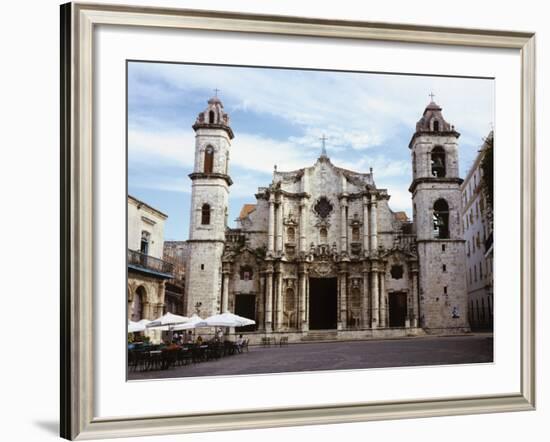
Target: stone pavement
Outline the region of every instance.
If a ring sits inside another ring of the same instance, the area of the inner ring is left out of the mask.
[[[493,362],[493,338],[491,334],[479,334],[468,336],[431,337],[373,341],[325,342],[266,347],[250,347],[250,351],[216,360],[176,367],[161,371],[133,372],[129,373],[129,380],[203,376],[214,376],[330,370],[432,365],[479,363]]]

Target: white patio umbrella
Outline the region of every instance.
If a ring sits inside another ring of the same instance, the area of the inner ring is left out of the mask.
[[[176,331],[192,329],[196,328],[198,324],[201,324],[205,321],[196,314],[194,314],[189,318],[188,322],[178,325],[174,326],[173,330]]]
[[[131,333],[143,331],[145,328],[145,326],[136,322],[132,321],[130,321],[128,322],[127,331],[129,333]]]
[[[251,319],[245,318],[241,316],[233,314],[229,312],[224,313],[215,315],[209,317],[204,320],[204,326],[203,323],[197,325],[198,328],[200,326],[204,327],[208,326],[231,327],[238,327],[255,324],[255,321]]]
[[[152,321],[145,319],[141,320],[137,322],[131,321],[128,322],[128,333],[139,332],[143,332],[146,328],[147,324],[148,324]]]
[[[164,330],[167,330],[171,328],[176,325],[181,324],[188,322],[190,318],[184,316],[178,315],[168,312],[155,320],[151,321],[147,326],[147,328],[160,328]]]

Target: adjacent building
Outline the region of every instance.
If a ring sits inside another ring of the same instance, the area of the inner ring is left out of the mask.
[[[196,135],[194,168],[192,174],[190,225],[185,274],[185,293],[186,313],[199,312],[203,317],[227,310],[256,320],[256,332],[262,336],[283,333],[291,340],[357,338],[372,336],[397,336],[428,333],[460,333],[468,330],[465,242],[461,222],[461,183],[458,166],[458,133],[443,117],[442,108],[432,101],[427,106],[413,133],[409,146],[413,172],[410,188],[413,208],[412,222],[401,212],[392,212],[389,203],[391,197],[385,189],[377,187],[372,169],[368,172],[353,171],[338,166],[331,161],[324,147],[316,162],[298,170],[273,172],[272,181],[255,192],[256,203],[243,206],[235,229],[228,228],[227,221],[230,188],[233,183],[229,170],[230,153],[235,135],[219,97],[212,97],[193,125]]]
[[[488,197],[482,165],[487,152],[493,145],[493,132],[490,131],[461,187],[462,195],[462,221],[466,243],[466,267],[470,325],[475,329],[493,329],[493,237],[492,208]]]
[[[185,309],[184,293],[185,283],[185,264],[187,257],[187,243],[184,241],[164,241],[164,246],[163,259],[173,265],[173,279],[167,280],[165,287],[165,311],[180,315],[185,315]]]
[[[166,282],[174,278],[174,265],[163,260],[164,244],[164,225],[167,215],[132,196],[128,196],[127,233],[128,248],[127,253],[127,269],[128,273],[127,284],[128,319],[134,321],[142,319],[154,319],[165,313],[166,301],[165,290]]]

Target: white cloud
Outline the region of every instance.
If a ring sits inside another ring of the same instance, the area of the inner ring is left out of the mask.
[[[253,171],[272,173],[275,163],[285,170],[291,170],[300,168],[312,161],[316,156],[299,148],[291,142],[277,140],[252,134],[242,133],[233,141],[230,156],[230,166],[236,166]],[[169,163],[175,163],[191,169],[194,163],[195,139],[193,132],[184,130],[163,132],[159,131],[151,131],[136,129],[129,129],[128,136],[130,154],[130,159],[140,163],[153,161],[158,164]]]
[[[333,161],[335,165],[348,169],[361,172],[368,172],[371,166],[373,170],[375,181],[378,187],[378,178],[394,178],[403,177],[406,179],[410,179],[411,173],[411,165],[408,161],[400,160],[396,160],[389,157],[379,154],[375,156],[363,156],[358,160],[353,162],[343,158],[334,157]]]
[[[131,164],[136,165],[143,171],[135,185],[142,187],[160,190],[189,192],[189,184],[187,174],[193,169],[195,142],[194,133],[190,130],[168,131],[150,131],[132,128],[128,131],[129,143],[129,159]],[[252,196],[258,187],[267,185],[271,180],[271,175],[275,165],[281,170],[294,170],[313,165],[319,154],[319,147],[306,149],[292,141],[281,141],[253,134],[245,133],[233,140],[230,157],[230,174],[234,175],[238,169],[238,177],[231,189],[232,195],[245,197]],[[380,179],[391,183],[394,178],[410,177],[410,165],[408,161],[398,160],[379,154],[374,156],[364,155],[352,162],[342,151],[332,153],[329,148],[329,155],[336,166],[367,173],[373,167],[376,183]],[[181,176],[176,177],[166,176],[162,169],[167,166],[182,168]]]
[[[389,196],[390,194],[389,206],[394,212],[401,211],[405,211],[410,219],[412,220],[412,198],[411,194],[407,189],[408,186],[398,186],[392,185],[387,187]]]
[[[463,139],[481,139],[489,130],[493,115],[493,83],[487,80],[454,78],[321,72],[287,70],[156,64],[132,65],[130,70],[139,78],[140,73],[147,79],[154,78],[167,85],[173,90],[191,94],[201,90],[210,91],[215,85],[222,88],[221,95],[229,113],[242,112],[281,118],[297,128],[303,134],[287,140],[296,149],[318,152],[320,147],[319,137],[324,133],[328,136],[327,149],[331,153],[338,153],[348,149],[355,151],[364,151],[387,142],[390,137],[395,135],[398,128],[409,127],[412,134],[415,125],[428,101],[428,92],[433,91],[436,95],[436,101],[443,106],[444,115],[463,135]],[[151,96],[155,102],[164,101],[173,105],[174,95],[167,93],[156,85],[142,80],[136,89],[145,88],[137,92],[141,97]],[[270,146],[278,142],[277,147],[290,155],[288,162],[295,164],[296,155],[281,141],[275,142],[276,134],[271,134],[272,139],[265,142]],[[238,133],[236,142],[246,145],[253,135]],[[275,163],[267,151],[266,162]]]
[[[151,131],[140,129],[134,129],[130,128],[128,131],[128,136],[129,156],[131,161],[140,162],[154,162],[160,164],[167,162],[193,168],[194,156],[195,143],[194,134],[189,131],[180,130],[164,131]]]

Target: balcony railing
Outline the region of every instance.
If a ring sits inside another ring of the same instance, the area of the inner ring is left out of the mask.
[[[416,235],[412,234],[401,234],[397,236],[396,235],[394,245],[398,246],[406,250],[412,251],[416,250]]]
[[[129,250],[127,254],[128,260],[128,265],[131,266],[144,269],[144,270],[156,273],[167,275],[171,277],[173,273],[174,269],[174,265],[161,259],[150,256],[137,251]]]

